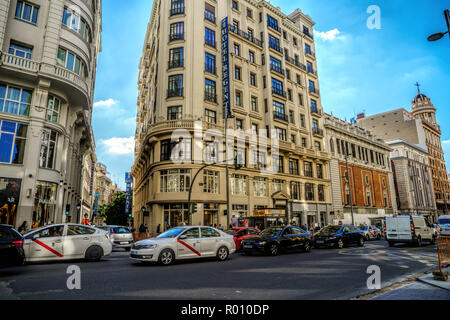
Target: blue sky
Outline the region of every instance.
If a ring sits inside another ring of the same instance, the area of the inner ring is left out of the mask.
[[[417,91],[414,85],[418,80],[423,93],[430,97],[437,110],[437,118],[442,130],[442,138],[447,166],[450,162],[450,65],[450,39],[447,35],[439,41],[431,43],[426,40],[429,34],[446,30],[443,11],[450,7],[450,0],[413,1],[395,0],[378,1],[352,0],[270,0],[272,4],[281,8],[284,13],[289,13],[299,8],[315,20],[316,46],[322,103],[326,112],[348,120],[363,111],[368,115],[398,108],[410,109],[411,102]],[[146,30],[153,2],[148,0],[105,0],[103,4],[103,15],[102,52],[99,56],[93,119],[97,158],[107,166],[113,180],[124,189],[124,176],[133,163],[133,140],[135,129],[138,66]],[[381,11],[381,29],[368,29],[366,21],[372,15],[367,12],[367,7],[377,5]]]

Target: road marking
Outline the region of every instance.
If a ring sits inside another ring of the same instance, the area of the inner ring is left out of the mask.
[[[180,240],[177,241],[182,244],[189,249],[199,256],[201,256],[201,254],[192,247],[186,243]]]
[[[36,239],[33,239],[34,242],[39,245],[56,255],[61,258],[63,257],[63,255],[57,251],[48,246],[42,242]]]

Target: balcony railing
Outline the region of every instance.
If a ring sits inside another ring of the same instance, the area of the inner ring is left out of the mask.
[[[288,63],[292,64],[305,71],[306,71],[306,65],[303,64],[297,60],[296,60],[292,58],[287,55],[285,55],[285,59]]]
[[[239,36],[253,43],[262,48],[263,46],[263,42],[247,32],[245,32],[232,25],[230,25],[229,28],[230,31]]]
[[[215,24],[216,24],[216,21],[215,14],[209,11],[205,10],[204,14],[204,18],[209,21]]]
[[[210,92],[212,91],[205,90],[205,100],[211,102],[217,103],[217,96],[215,92]]]
[[[3,64],[25,70],[26,71],[35,72],[39,71],[39,69],[40,63],[32,60],[27,59],[13,55],[3,52],[1,55],[2,62]]]
[[[167,98],[178,97],[183,97],[183,88],[172,88],[167,90]]]
[[[288,122],[288,116],[285,114],[277,111],[273,111],[274,118],[277,119],[287,122]]]
[[[282,53],[282,51],[280,47],[275,44],[271,42],[269,42],[269,48],[273,49],[278,52],[281,53]]]
[[[284,76],[285,74],[284,70],[280,66],[276,64],[271,62],[270,64],[270,68],[271,70],[276,72]]]
[[[170,16],[172,16],[180,14],[184,14],[185,10],[184,1],[178,1],[180,2],[176,2],[172,3],[172,7],[173,6],[170,10]]]
[[[184,61],[182,60],[172,60],[174,61],[169,61],[168,64],[168,68],[171,69],[176,68],[180,68],[184,67]]]
[[[312,130],[314,135],[323,136],[323,130],[316,127],[313,127]]]
[[[309,92],[320,96],[320,92],[319,89],[310,87],[309,90]]]
[[[276,95],[280,96],[286,99],[287,94],[286,93],[286,92],[277,88],[272,88],[272,93]]]
[[[170,33],[169,38],[170,43],[171,41],[184,40],[184,33],[177,33],[173,34],[171,34]]]

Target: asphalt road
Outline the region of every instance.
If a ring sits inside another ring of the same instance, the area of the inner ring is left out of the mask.
[[[118,250],[99,262],[72,261],[61,263],[45,263],[28,265],[0,270],[0,299],[189,299],[217,299],[221,300],[236,299],[254,300],[333,299],[347,299],[375,291],[367,288],[367,268],[372,265],[380,266],[382,287],[387,286],[410,275],[427,270],[437,265],[437,255],[435,246],[429,245],[418,248],[401,245],[389,249],[386,241],[366,242],[365,247],[349,247],[341,250],[333,249],[314,249],[309,253],[288,253],[273,257],[267,256],[245,256],[238,253],[231,256],[229,261],[219,262],[213,259],[183,261],[167,267],[156,265],[147,265],[129,260],[127,252]],[[66,283],[68,278],[67,269],[71,264],[81,267],[81,290],[68,290]]]

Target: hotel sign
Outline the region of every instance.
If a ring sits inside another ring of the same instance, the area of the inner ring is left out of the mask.
[[[231,118],[230,82],[230,78],[229,55],[229,36],[228,21],[228,17],[225,17],[221,23],[222,28],[221,31],[222,53],[222,68],[223,90],[223,98],[224,118],[226,117]]]
[[[131,185],[133,181],[133,177],[132,177],[131,173],[127,172],[126,174],[125,172],[126,191],[125,214],[126,213],[127,215],[130,211],[131,203],[131,195],[132,189]]]

